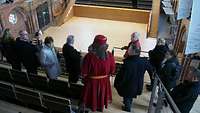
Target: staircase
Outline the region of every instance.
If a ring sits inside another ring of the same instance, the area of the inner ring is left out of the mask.
[[[76,0],[76,4],[92,5],[101,6],[113,7],[126,8],[133,8],[132,4],[132,0]],[[152,0],[137,0],[137,6],[134,6],[138,9],[142,9],[151,10],[152,4]]]

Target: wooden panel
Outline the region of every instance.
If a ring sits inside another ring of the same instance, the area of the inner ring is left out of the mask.
[[[99,6],[81,5],[74,5],[74,16],[83,17],[93,18],[104,19],[120,21],[125,21],[130,22],[141,23],[148,24],[149,20],[149,17],[150,11],[144,10],[131,9],[119,8],[103,7]]]
[[[152,14],[151,25],[150,29],[149,36],[152,37],[156,38],[158,35],[158,27],[159,23],[160,9],[160,0],[153,0],[152,9]]]

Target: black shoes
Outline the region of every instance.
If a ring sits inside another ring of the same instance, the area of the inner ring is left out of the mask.
[[[124,106],[122,106],[122,110],[127,112],[131,112],[131,108],[128,108]]]

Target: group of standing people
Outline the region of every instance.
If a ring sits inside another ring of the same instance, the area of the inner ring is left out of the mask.
[[[158,39],[157,44],[153,50],[149,51],[149,56],[151,64],[155,67],[156,72],[160,78],[165,87],[168,91],[171,96],[179,109],[181,113],[189,113],[193,106],[197,98],[200,93],[200,69],[198,69],[192,66],[189,66],[189,73],[186,73],[186,77],[181,81],[180,80],[179,82],[180,78],[182,67],[179,63],[178,59],[174,51],[168,48],[168,46],[164,39]],[[147,89],[150,90],[152,89],[154,78],[153,76],[150,76],[151,80],[151,85],[147,85]],[[166,103],[165,100],[164,103]]]
[[[92,109],[92,111],[103,111],[104,107],[107,107],[112,100],[112,94],[110,80],[110,76],[114,74],[115,70],[115,61],[113,55],[106,50],[108,49],[107,38],[102,35],[95,35],[94,41],[90,47],[91,51],[88,52],[84,58],[81,66],[81,53],[76,50],[73,46],[74,42],[74,35],[69,35],[66,42],[63,46],[62,50],[65,61],[66,68],[69,73],[69,83],[76,83],[79,79],[81,74],[84,84],[84,89],[83,87],[82,97],[81,101],[83,105]],[[34,37],[31,39],[29,36],[28,32],[24,30],[19,32],[19,37],[15,38],[12,36],[9,29],[6,29],[1,40],[1,50],[4,56],[8,62],[12,65],[12,69],[20,71],[22,70],[22,66],[24,66],[27,72],[30,76],[37,75],[37,68],[40,66],[45,69],[46,74],[49,79],[56,79],[61,74],[61,70],[59,61],[56,50],[53,43],[54,42],[53,38],[49,36],[45,38],[43,43],[42,36],[43,38],[41,31],[36,32]]]
[[[1,46],[2,44],[1,50],[3,54],[3,56],[5,56],[7,61],[11,64],[12,68],[12,69],[20,71],[22,70],[22,65],[24,66],[29,76],[37,75],[38,73],[38,67],[40,66],[44,68],[49,79],[56,79],[57,76],[60,75],[61,71],[60,69],[60,65],[58,61],[57,55],[53,45],[53,38],[51,37],[46,37],[43,44],[42,37],[42,32],[40,31],[36,32],[34,37],[31,39],[27,31],[23,30],[19,32],[19,37],[15,38],[12,36],[9,29],[5,29],[5,30],[1,39]]]
[[[179,63],[178,59],[174,51],[168,47],[167,43],[166,43],[165,39],[161,38],[158,38],[157,43],[154,49],[149,51],[149,59],[148,59],[144,57],[139,57],[141,49],[139,40],[138,36],[140,35],[137,33],[133,33],[131,36],[131,41],[128,45],[121,48],[126,50],[122,66],[119,72],[116,76],[114,85],[117,90],[118,94],[122,97],[123,97],[123,103],[122,110],[129,112],[131,112],[131,110],[133,98],[137,98],[138,95],[141,95],[143,89],[144,79],[144,74],[146,70],[148,72],[150,77],[151,83],[150,85],[146,85],[147,90],[151,91],[153,86],[155,76],[155,72],[158,75],[161,80],[163,84],[170,94],[174,100],[178,107],[181,112],[182,113],[189,113],[193,105],[197,98],[200,91],[200,84],[199,80],[200,76],[200,72],[198,69],[190,67],[190,68],[194,69],[188,73],[188,75],[192,75],[192,80],[186,80],[178,85],[179,81],[182,67]],[[168,100],[166,100],[163,96],[163,102],[166,106]]]
[[[146,86],[149,91],[150,89],[151,91],[154,79],[154,71],[158,74],[161,80],[169,92],[173,92],[170,94],[175,97],[181,88],[177,88],[176,83],[180,75],[179,70],[180,65],[176,56],[173,51],[169,49],[164,39],[158,39],[157,43],[154,49],[149,52],[149,59],[144,57],[140,57],[141,47],[139,40],[140,34],[136,32],[131,34],[131,40],[128,45],[121,48],[122,50],[126,49],[122,66],[117,74],[115,79],[114,86],[117,90],[118,94],[123,97],[123,103],[122,110],[129,112],[131,112],[133,98],[137,98],[137,96],[142,94],[143,87],[144,81],[144,77],[145,71],[148,71],[151,80],[151,84]],[[91,108],[92,111],[99,111],[103,112],[104,107],[107,108],[108,104],[112,102],[112,94],[110,81],[110,77],[114,75],[115,71],[115,62],[114,57],[108,50],[107,37],[103,35],[96,35],[92,44],[88,48],[88,52],[82,60],[81,53],[74,48],[74,35],[69,35],[66,42],[63,46],[62,50],[65,61],[66,68],[69,73],[69,83],[76,83],[81,76],[84,85],[81,97],[81,106]],[[48,78],[51,79],[56,79],[61,74],[61,70],[59,61],[57,53],[53,43],[54,42],[53,38],[49,36],[44,39],[44,43],[42,40],[42,32],[40,31],[36,32],[34,38],[30,39],[27,31],[20,31],[19,36],[15,39],[10,32],[8,28],[4,32],[1,42],[1,49],[8,62],[11,64],[13,69],[21,71],[23,65],[29,75],[33,75],[37,74],[37,68],[40,66],[44,68]],[[189,113],[187,112],[183,112],[186,105],[182,101],[182,105],[177,105],[183,113]],[[190,109],[194,102],[193,100],[190,104],[191,106],[186,110]],[[194,100],[196,99],[198,95],[195,95]],[[194,84],[190,85],[190,87],[196,85]]]

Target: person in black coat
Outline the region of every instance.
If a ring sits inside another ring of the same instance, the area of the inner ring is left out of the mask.
[[[69,82],[72,83],[76,83],[78,80],[80,76],[80,66],[81,56],[80,52],[79,52],[73,47],[74,41],[74,37],[73,35],[69,35],[67,38],[67,40],[66,44],[63,45],[63,50],[62,48],[63,54],[65,61],[66,68],[69,73]]]
[[[4,31],[1,43],[2,45],[2,52],[3,56],[5,56],[8,63],[10,63],[12,65],[12,69],[19,70],[20,72],[21,68],[21,64],[18,58],[17,59],[17,54],[15,48],[15,43],[14,36],[13,38],[10,32],[10,29],[5,29],[5,31]]]
[[[29,39],[27,31],[20,31],[19,33],[20,37],[18,37],[18,39],[16,41],[16,46],[17,54],[20,60],[26,69],[28,74],[32,73],[33,74],[37,74],[37,67],[39,67],[39,63],[40,64],[38,59],[36,55],[36,54],[38,51],[36,47],[30,43],[30,39]]]
[[[186,80],[184,80],[184,82],[175,87],[170,93],[171,96],[179,109],[181,113],[189,113],[198,97],[198,96],[200,93],[200,69],[196,69],[196,68],[191,66],[190,69],[191,71],[187,74],[190,74],[191,78],[190,78]]]
[[[149,51],[149,57],[151,65],[155,67],[157,73],[159,72],[161,67],[162,61],[163,61],[165,57],[165,53],[168,51],[169,51],[168,45],[166,44],[165,39],[159,38],[157,41],[157,43],[154,49]]]
[[[130,46],[128,50],[130,56],[125,59],[124,60],[121,68],[119,72],[116,76],[115,80],[114,85],[117,90],[118,94],[123,97],[123,100],[124,106],[122,106],[122,110],[129,112],[131,112],[132,100],[142,93],[144,81],[144,75],[146,70],[150,73],[148,74],[153,74],[153,68],[148,61],[147,58],[143,58],[139,56],[140,53],[139,48],[138,48],[131,46]]]
[[[159,75],[161,79],[161,80],[168,91],[169,91],[176,86],[176,82],[179,78],[179,75],[177,75],[178,72],[176,71],[180,71],[176,69],[179,68],[176,66],[179,66],[179,63],[177,58],[173,50],[168,50],[170,51],[167,51],[165,55],[165,59],[162,64],[159,74]]]
[[[149,51],[149,60],[151,64],[156,70],[157,73],[159,73],[161,68],[162,61],[163,61],[165,57],[165,53],[169,50],[168,46],[165,41],[165,39],[161,38],[160,37],[157,41],[157,43],[154,49]],[[147,85],[147,89],[150,90],[152,89],[154,78],[151,76],[150,75],[151,83],[150,85]]]

